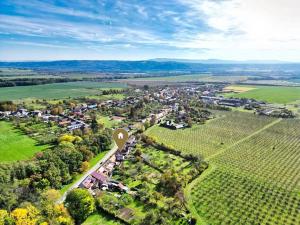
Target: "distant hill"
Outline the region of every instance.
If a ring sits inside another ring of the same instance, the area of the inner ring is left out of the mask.
[[[191,63],[212,64],[291,64],[295,62],[282,61],[278,60],[240,60],[242,61],[234,60],[228,60],[212,59],[196,60],[186,59],[182,59],[164,58],[155,58],[157,59],[152,59],[152,61],[163,62],[172,62]]]
[[[127,72],[131,73],[150,72],[152,73],[157,72],[172,72],[193,73],[197,72],[202,73],[211,73],[216,74],[237,73],[241,72],[245,73],[250,72],[275,72],[288,71],[293,73],[296,72],[300,72],[300,64],[293,63],[291,64],[276,63],[273,61],[266,61],[258,63],[248,61],[243,63],[244,62],[217,60],[213,59],[209,60],[203,60],[157,59],[152,60],[136,61],[101,60],[73,60],[51,61],[16,62],[0,62],[0,68],[15,68],[30,69],[48,71],[68,71],[91,72]],[[281,62],[280,60],[275,62]]]

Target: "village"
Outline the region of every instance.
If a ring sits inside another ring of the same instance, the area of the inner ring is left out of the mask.
[[[14,106],[14,110],[0,110],[0,119],[8,119],[11,117],[21,118],[32,117],[36,117],[47,123],[51,121],[56,123],[60,127],[65,129],[69,132],[78,129],[88,128],[92,122],[91,113],[99,111],[108,112],[111,120],[120,122],[127,121],[129,129],[133,129],[133,124],[138,122],[144,124],[147,122],[155,123],[160,123],[164,126],[173,129],[179,129],[188,127],[187,118],[191,117],[187,111],[187,100],[191,99],[195,99],[202,108],[212,109],[231,110],[231,108],[241,108],[261,115],[279,117],[293,117],[293,113],[283,106],[277,106],[262,101],[258,101],[254,99],[236,98],[227,98],[222,96],[224,85],[218,85],[206,84],[198,86],[180,86],[160,87],[147,90],[139,88],[134,89],[130,96],[128,96],[121,100],[91,101],[90,102],[78,101],[76,105],[69,106],[65,104],[58,106],[48,105],[46,110],[29,110],[20,106]],[[173,113],[173,118],[167,118],[167,121],[161,120],[171,113]],[[60,108],[54,113],[53,107]],[[137,113],[144,110],[146,113]],[[176,120],[180,122],[177,123],[173,122]],[[153,108],[147,108],[148,105]]]
[[[67,182],[62,181],[56,188],[65,190],[57,201],[59,205],[65,202],[69,193],[75,190],[85,190],[96,199],[100,199],[102,209],[113,209],[116,217],[126,222],[139,219],[138,212],[119,203],[118,199],[124,196],[139,204],[154,205],[163,204],[153,199],[152,195],[161,195],[167,193],[175,187],[171,195],[174,201],[182,201],[174,197],[183,185],[202,172],[207,168],[207,164],[201,156],[197,157],[187,154],[183,154],[171,145],[156,142],[155,138],[148,137],[145,133],[153,128],[166,129],[162,132],[173,132],[203,125],[209,121],[221,117],[215,112],[243,111],[245,117],[255,114],[261,116],[287,118],[294,117],[293,113],[284,106],[270,104],[266,102],[253,99],[225,97],[224,84],[198,84],[186,86],[182,85],[176,86],[140,87],[130,88],[121,92],[123,97],[118,99],[111,98],[107,100],[82,98],[61,100],[54,103],[46,101],[40,101],[36,104],[42,105],[44,109],[32,109],[23,104],[17,104],[9,101],[0,103],[0,119],[10,123],[30,137],[36,140],[41,145],[51,146],[49,150],[55,152],[72,166],[68,168],[69,174]],[[121,127],[130,135],[123,148],[118,148],[112,139],[113,132]],[[189,212],[183,203],[173,207],[179,211],[176,219],[188,221],[188,224],[194,224],[192,219],[187,216]],[[174,173],[181,178],[177,181],[171,178],[165,177],[165,173]],[[43,160],[43,152],[35,154],[34,159]],[[171,182],[172,186],[160,187],[160,183]],[[91,160],[102,154],[102,155],[90,165]],[[166,199],[160,198],[164,201],[163,205],[168,205]],[[152,192],[151,196],[147,196],[147,191]],[[225,143],[221,140],[220,147]],[[125,211],[119,212],[120,207]],[[33,181],[37,183],[43,181]]]

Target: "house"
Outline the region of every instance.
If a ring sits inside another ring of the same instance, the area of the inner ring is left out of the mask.
[[[96,171],[95,171],[91,173],[91,176],[96,179],[96,180],[98,184],[98,186],[102,186],[102,185],[107,183],[107,176],[103,175],[105,174],[99,173]]]
[[[59,122],[59,126],[62,127],[64,127],[72,123],[71,122],[71,121],[66,118],[64,119],[63,119]]]
[[[57,116],[56,116],[49,114],[44,114],[46,115],[42,115],[42,118],[44,122],[53,121],[58,121],[59,117]]]
[[[10,116],[11,115],[11,111],[0,111],[0,118],[6,118]]]
[[[79,129],[85,126],[85,124],[80,122],[72,122],[68,127],[67,125],[67,129],[70,131],[77,129]]]
[[[177,130],[175,129],[180,129],[188,127],[188,125],[184,123],[180,123],[178,124],[173,122],[169,120],[168,120],[165,122],[160,124],[160,126],[165,127],[167,128]]]
[[[28,116],[29,112],[28,113],[27,109],[26,109],[20,108],[22,109],[18,109],[16,112],[12,113],[13,116],[21,118],[26,117]]]
[[[116,161],[120,162],[124,160],[125,158],[123,154],[121,154],[118,150],[118,153],[117,151],[115,155],[116,157]]]
[[[127,139],[126,146],[130,147],[134,147],[136,145],[136,141],[135,136],[131,136],[128,140]]]
[[[112,116],[111,119],[115,121],[120,122],[126,119],[126,117],[116,116]]]
[[[31,112],[32,117],[33,116],[42,117],[42,112],[39,110],[35,110]]]
[[[130,189],[121,183],[118,183],[118,187],[120,191],[124,192],[128,192],[129,190]]]
[[[96,179],[91,176],[89,176],[80,184],[80,188],[81,187],[88,189],[92,188],[92,186],[96,183]]]
[[[97,104],[92,104],[94,105],[88,105],[87,108],[90,109],[96,109],[97,108]]]

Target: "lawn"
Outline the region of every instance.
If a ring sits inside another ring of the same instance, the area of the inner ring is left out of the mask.
[[[60,83],[40,85],[11,87],[0,88],[0,101],[9,100],[15,100],[28,98],[49,99],[59,99],[71,97],[82,97],[91,95],[95,95],[99,94],[100,90],[110,88],[125,88],[127,85],[120,83],[116,83],[110,82],[112,83],[96,82],[69,82],[67,83]]]
[[[114,218],[107,215],[96,213],[87,218],[86,221],[81,225],[121,225],[124,224],[120,222],[115,219]]]
[[[37,145],[36,141],[32,139],[26,135],[22,134],[19,130],[15,129],[9,122],[1,121],[0,122],[0,156],[1,154],[0,162],[6,162],[4,163],[20,160],[24,160],[29,159],[36,153],[42,151],[48,147],[49,146],[43,146]]]
[[[279,103],[284,104],[297,101],[298,100],[300,100],[300,87],[289,87],[269,86],[243,86],[246,88],[253,88],[249,90],[241,93],[231,93],[225,94],[226,97],[230,97],[249,98],[253,98],[259,100],[266,101],[270,103]]]
[[[119,124],[121,122],[114,120],[110,120],[112,119],[108,116],[103,116],[101,114],[97,120],[98,123],[105,124],[103,125],[107,128],[111,128]]]

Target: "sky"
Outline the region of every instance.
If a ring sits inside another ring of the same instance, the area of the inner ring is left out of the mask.
[[[158,58],[202,59],[255,60],[280,60],[300,62],[300,1],[295,0],[138,0],[0,0],[0,61],[69,60],[73,59],[84,60],[106,60],[110,59],[121,60],[140,60]]]

